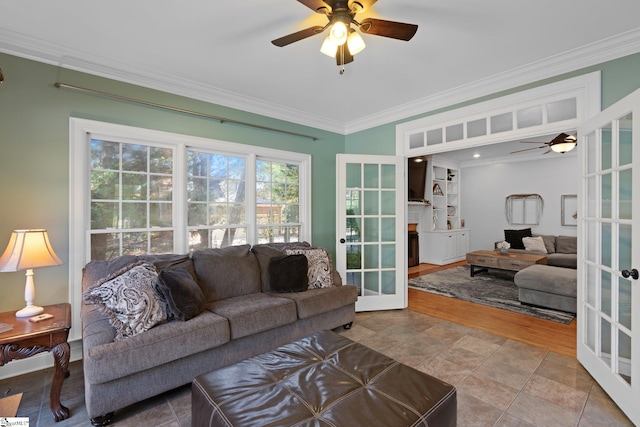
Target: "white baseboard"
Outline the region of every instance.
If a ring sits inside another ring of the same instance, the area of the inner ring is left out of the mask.
[[[53,356],[48,352],[44,352],[29,358],[11,361],[0,368],[0,379],[5,379],[32,372],[49,368],[54,366]],[[82,348],[82,340],[70,341],[70,361],[74,361],[81,360],[83,355]]]

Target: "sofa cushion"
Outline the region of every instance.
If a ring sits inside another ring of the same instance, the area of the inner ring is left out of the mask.
[[[547,265],[568,268],[577,269],[577,254],[552,253],[547,255]]]
[[[263,293],[271,291],[269,280],[269,263],[271,258],[277,256],[286,255],[285,250],[287,249],[311,247],[308,242],[290,242],[286,243],[271,243],[257,244],[252,247],[251,250],[256,257],[260,268],[262,288]]]
[[[541,253],[547,253],[546,247],[543,239],[540,235],[536,237],[523,237],[522,240],[526,251],[531,251]]]
[[[298,248],[296,249],[287,249],[286,253],[290,255],[297,254],[303,254],[307,257],[308,263],[308,271],[309,289],[329,287],[332,286],[332,270],[331,259],[327,251],[323,248]]]
[[[507,241],[512,249],[525,249],[522,239],[524,237],[532,237],[531,228],[527,228],[525,229],[513,230],[505,229],[504,231],[505,241]]]
[[[139,262],[126,267],[110,276],[98,281],[96,286],[90,288],[84,294],[85,303],[98,305],[103,312],[108,316],[109,321],[116,330],[115,341],[130,337],[150,329],[157,324],[165,320],[167,316],[159,297],[153,286],[158,277],[154,266],[146,262]]]
[[[577,237],[573,236],[558,236],[556,239],[556,253],[573,254],[577,254]]]
[[[555,245],[556,240],[556,236],[552,235],[539,235],[539,237],[542,237],[546,250],[547,253],[554,253],[556,252]],[[536,237],[536,235],[533,236]]]
[[[95,384],[102,383],[144,371],[184,357],[188,355],[195,354],[222,345],[230,340],[230,333],[227,319],[208,311],[205,311],[189,321],[183,322],[172,321],[160,324],[144,333],[136,335],[125,340],[105,343],[103,335],[104,327],[99,324],[92,323],[84,326],[83,337],[83,347],[85,355],[83,362],[85,380]]]
[[[225,299],[261,291],[260,270],[256,258],[250,250],[250,245],[241,245],[215,249],[206,249],[194,252],[192,257],[198,281],[202,286],[208,302]]]
[[[207,309],[228,319],[231,333],[231,340],[254,334],[283,325],[295,322],[297,318],[296,307],[295,303],[288,299],[275,297],[260,292],[226,299],[213,302],[207,305]]]
[[[323,313],[351,304],[355,303],[358,297],[358,289],[354,286],[344,285],[346,286],[335,286],[327,288],[310,289],[302,293],[270,294],[272,295],[290,299],[296,303],[298,318],[303,319],[308,318]]]
[[[568,296],[576,298],[577,294],[577,274],[575,270],[570,269],[539,264],[535,264],[517,272],[514,278],[515,284],[520,288],[532,289],[551,294]]]
[[[308,287],[308,264],[307,257],[301,253],[297,255],[281,255],[270,259],[269,268],[269,278],[270,288],[275,292],[280,292],[284,293],[293,292],[300,292],[305,291]]]
[[[167,310],[168,318],[183,321],[188,320],[196,316],[205,310],[206,302],[204,295],[202,291],[189,272],[183,268],[162,270],[158,276],[158,280],[155,284],[157,290],[163,295],[167,305]]]

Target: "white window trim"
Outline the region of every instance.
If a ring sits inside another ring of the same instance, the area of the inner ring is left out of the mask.
[[[300,196],[300,219],[302,223],[299,239],[311,242],[311,155],[250,145],[116,124],[71,117],[69,121],[69,218],[69,298],[72,308],[72,327],[69,341],[81,339],[82,270],[90,257],[90,243],[86,229],[90,216],[88,200],[90,189],[87,184],[89,173],[89,146],[86,142],[90,133],[93,137],[116,138],[122,141],[150,141],[175,148],[174,165],[186,165],[186,148],[200,149],[245,156],[247,160],[246,182],[255,183],[256,158],[264,158],[270,160],[295,162],[299,164]],[[178,252],[185,254],[188,250],[186,239],[187,219],[186,203],[183,203],[183,211],[174,210],[175,239]],[[184,200],[186,196],[186,173],[176,173],[183,167],[174,168],[174,179],[173,200]],[[252,219],[247,230],[247,241],[254,244],[256,237],[256,227]],[[255,218],[255,203],[247,203],[246,212],[248,218]],[[255,187],[247,186],[247,200],[255,202]]]
[[[474,147],[518,139],[524,139],[546,133],[562,132],[568,129],[576,129],[580,123],[599,112],[601,108],[601,78],[600,71],[590,73],[511,94],[482,102],[402,123],[396,126],[396,155],[404,157],[442,153],[453,150]],[[521,128],[514,126],[512,130],[492,134],[488,127],[486,135],[466,138],[466,130],[462,139],[451,142],[444,141],[440,144],[414,148],[410,148],[409,138],[412,134],[424,132],[436,128],[444,128],[483,118],[489,120],[492,116],[512,112],[515,118],[517,110],[574,97],[577,102],[577,117],[573,119]]]

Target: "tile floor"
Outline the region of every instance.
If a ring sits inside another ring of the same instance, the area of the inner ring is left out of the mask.
[[[458,427],[483,426],[555,427],[570,426],[634,426],[574,359],[477,330],[407,310],[358,313],[352,330],[337,330],[346,336],[411,366],[440,378],[456,386],[458,391]],[[0,393],[24,393],[18,416],[29,416],[30,427],[55,425],[60,427],[89,425],[83,395],[82,366],[80,361],[70,365],[71,375],[65,382],[62,392],[62,401],[71,411],[72,416],[63,422],[54,423],[48,407],[48,399],[51,371],[42,371],[0,381]],[[190,389],[188,385],[118,411],[113,426],[145,426],[182,427],[191,426]]]

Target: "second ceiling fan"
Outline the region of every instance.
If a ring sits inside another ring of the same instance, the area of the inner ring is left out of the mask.
[[[543,144],[536,147],[529,148],[520,150],[514,151],[509,154],[512,154],[542,148],[547,148],[549,149],[542,154],[546,154],[552,151],[563,154],[567,152],[572,150],[576,146],[577,142],[577,138],[575,136],[564,133],[561,133],[550,141],[545,143],[525,141],[521,141],[521,143],[528,143]]]
[[[329,56],[335,57],[338,67],[353,61],[353,56],[364,49],[365,43],[352,24],[365,34],[369,34],[407,41],[413,37],[417,30],[417,25],[405,23],[372,18],[366,18],[359,22],[355,19],[356,15],[365,12],[378,0],[297,0],[301,3],[317,13],[326,15],[329,22],[324,26],[313,26],[271,41],[276,46],[282,47],[323,32],[328,29],[330,30],[321,47],[321,52]]]

